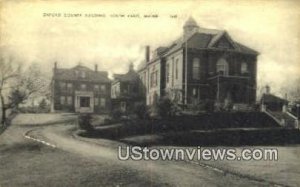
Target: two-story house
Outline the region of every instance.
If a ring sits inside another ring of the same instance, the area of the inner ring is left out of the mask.
[[[72,112],[99,113],[108,112],[110,108],[110,100],[111,84],[110,86],[111,81],[108,77],[108,73],[104,71],[98,71],[97,65],[95,65],[95,70],[92,70],[82,65],[78,65],[73,68],[68,69],[62,68],[58,68],[56,61],[53,70],[53,77],[51,83],[51,96],[52,94],[51,103],[51,111],[53,112],[57,111]]]
[[[237,104],[250,104],[255,103],[256,97],[257,58],[259,53],[233,40],[227,32],[223,30],[208,29],[199,27],[193,18],[189,18],[183,27],[183,35],[166,47],[160,47],[156,49],[152,58],[149,58],[149,47],[146,48],[146,60],[140,66],[138,70],[145,88],[146,98],[146,104],[152,104],[153,99],[157,96],[167,96],[177,103],[185,105],[196,104],[204,100],[209,99],[222,103],[229,100]]]
[[[113,75],[114,79],[111,86],[111,90],[112,108],[115,109],[119,109],[124,112],[125,111],[129,111],[133,109],[135,103],[140,101],[143,100],[144,95],[142,93],[140,89],[141,84],[140,82],[139,75],[134,69],[134,67],[132,63],[129,65],[129,69],[127,73],[123,74],[115,74]]]

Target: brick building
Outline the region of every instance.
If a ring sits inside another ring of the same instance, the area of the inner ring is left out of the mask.
[[[223,103],[227,101],[232,101],[233,103],[246,105],[255,103],[256,97],[256,88],[257,60],[258,52],[243,45],[233,40],[227,32],[223,30],[206,29],[198,26],[196,22],[193,18],[189,18],[183,27],[183,35],[169,45],[164,47],[160,47],[154,50],[150,60],[150,49],[148,45],[146,48],[146,55],[145,60],[139,65],[138,72],[142,81],[146,98],[146,103],[149,105],[162,96],[167,96],[177,103],[185,105],[196,104],[208,99],[216,102]]]
[[[78,65],[74,67],[69,69],[61,68],[57,68],[57,62],[53,69],[53,77],[51,83],[51,111],[53,112],[57,111],[72,112],[100,113],[109,112],[110,106],[111,80],[108,77],[108,73],[104,71],[98,71],[96,64],[94,71],[82,65]]]

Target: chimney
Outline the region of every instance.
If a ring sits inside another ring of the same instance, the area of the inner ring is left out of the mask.
[[[129,65],[129,71],[134,71],[134,64],[131,62]]]
[[[270,94],[270,86],[268,85],[266,85],[265,90],[266,88],[265,92],[266,94]]]
[[[145,58],[147,64],[150,60],[150,47],[148,44],[146,47]]]
[[[98,66],[99,65],[95,64],[95,72],[99,71],[98,70]]]

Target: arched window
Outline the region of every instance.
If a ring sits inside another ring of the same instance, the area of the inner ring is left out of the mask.
[[[241,67],[241,73],[243,74],[244,73],[248,73],[248,64],[246,62],[242,62]]]
[[[200,59],[198,58],[194,58],[193,61],[192,73],[193,79],[198,80],[200,79]]]
[[[218,74],[219,72],[226,76],[229,74],[229,70],[228,63],[224,58],[222,58],[218,60],[216,67]]]

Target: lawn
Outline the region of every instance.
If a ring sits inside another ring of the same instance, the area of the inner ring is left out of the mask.
[[[112,163],[110,165],[105,161],[94,162],[64,151],[47,147],[36,143],[26,141],[23,143],[15,144],[11,146],[0,145],[1,156],[0,154],[0,186],[68,186],[121,186],[125,185],[132,186],[130,185],[139,186],[158,186],[157,184],[144,178],[140,178],[140,174],[133,170],[128,170],[125,168]]]
[[[220,145],[276,145],[300,143],[299,131],[292,129],[285,129],[281,127],[272,119],[260,112],[218,112],[220,113],[204,114],[197,116],[190,116],[186,115],[182,116],[175,116],[171,118],[163,119],[146,119],[144,120],[138,119],[123,121],[122,123],[103,126],[96,126],[93,130],[80,132],[79,135],[92,138],[104,138],[121,141],[134,145],[140,145],[144,146],[151,145],[177,145],[188,146],[203,145],[207,146]]]

